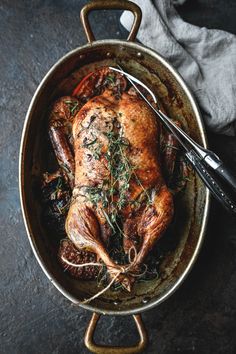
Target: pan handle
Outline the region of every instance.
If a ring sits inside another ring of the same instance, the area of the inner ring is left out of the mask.
[[[134,321],[135,321],[140,338],[140,341],[136,345],[128,347],[124,347],[110,346],[100,345],[95,343],[93,338],[97,323],[101,315],[94,312],[91,319],[86,331],[84,341],[87,348],[92,352],[98,354],[104,354],[108,353],[117,354],[128,354],[141,353],[145,348],[147,344],[148,340],[147,333],[142,320],[141,315],[133,315]]]
[[[88,17],[89,13],[94,10],[115,9],[129,10],[133,13],[134,19],[133,24],[127,39],[129,41],[134,41],[140,26],[142,15],[141,9],[134,3],[126,0],[97,0],[89,3],[84,6],[81,11],[80,15],[82,24],[87,38],[89,43],[94,42],[95,38],[90,25]]]

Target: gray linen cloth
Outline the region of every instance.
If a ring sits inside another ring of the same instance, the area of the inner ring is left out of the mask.
[[[143,15],[142,23],[138,35],[140,42],[149,47],[154,49],[167,59],[178,71],[182,76],[194,94],[202,111],[205,122],[211,131],[218,133],[229,135],[236,135],[236,36],[225,31],[203,28],[184,22],[173,6],[184,2],[184,0],[132,0],[141,7]],[[126,29],[130,30],[134,18],[130,12],[126,11],[121,15],[121,23]]]

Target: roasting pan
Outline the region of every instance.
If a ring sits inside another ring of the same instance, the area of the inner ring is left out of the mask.
[[[137,353],[142,351],[147,343],[147,334],[141,319],[140,313],[156,306],[169,297],[180,285],[190,271],[198,255],[203,239],[209,211],[209,192],[197,176],[192,172],[186,188],[177,198],[175,208],[175,226],[172,233],[174,247],[163,259],[160,267],[162,275],[155,280],[135,285],[131,293],[109,291],[88,304],[80,304],[84,299],[96,293],[96,283],[74,280],[65,273],[57,260],[56,251],[57,246],[53,235],[49,233],[42,221],[42,206],[39,195],[39,179],[48,168],[47,153],[47,110],[53,100],[72,91],[79,79],[89,72],[103,65],[114,65],[118,62],[129,72],[143,80],[156,94],[161,100],[169,116],[179,119],[188,133],[202,146],[207,147],[206,134],[200,114],[193,96],[181,77],[171,65],[158,53],[144,46],[134,42],[137,33],[141,22],[141,10],[137,5],[129,1],[111,0],[89,2],[81,11],[81,20],[88,40],[88,44],[75,49],[64,56],[51,68],[42,81],[34,94],[27,113],[23,130],[20,152],[19,175],[21,203],[24,221],[31,246],[36,257],[42,269],[49,279],[61,293],[73,303],[94,312],[85,336],[85,344],[94,353]],[[93,339],[94,331],[100,314],[117,315],[133,315],[140,335],[140,341],[135,346],[127,348],[121,347],[106,347],[95,343]],[[127,41],[115,40],[95,40],[88,18],[89,11],[101,9],[117,9],[130,10],[134,16],[134,22]]]

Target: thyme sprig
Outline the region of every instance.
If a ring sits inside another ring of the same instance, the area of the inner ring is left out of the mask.
[[[109,172],[109,178],[104,180],[96,186],[86,186],[84,193],[85,197],[90,201],[95,208],[99,207],[112,231],[112,235],[116,237],[110,237],[110,252],[113,253],[113,249],[117,249],[120,248],[122,239],[125,235],[122,226],[122,209],[130,204],[134,208],[139,208],[145,200],[149,203],[151,202],[151,197],[149,192],[142,184],[136,172],[137,167],[133,165],[128,157],[130,150],[130,143],[124,136],[122,128],[116,123],[114,118],[111,130],[102,133],[107,139],[107,144],[106,151],[102,153],[106,161],[106,166]],[[103,145],[99,141],[94,134],[92,139],[83,143],[84,147],[88,148],[95,159],[101,158]],[[130,194],[130,186],[132,178],[142,189],[142,199],[139,195],[137,200],[129,200]],[[120,252],[120,257],[124,260],[124,256]],[[118,252],[114,252],[114,258]]]
[[[71,114],[72,115],[77,112],[77,111],[79,108],[79,102],[77,101],[70,100],[66,100],[65,102],[69,109]]]

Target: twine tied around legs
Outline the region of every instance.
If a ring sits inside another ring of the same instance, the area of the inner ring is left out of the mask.
[[[135,261],[137,257],[137,251],[136,249],[133,245],[129,250],[128,255],[129,265],[127,266],[120,266],[119,265],[120,269],[116,269],[115,267],[109,266],[108,269],[111,269],[111,273],[116,273],[112,278],[108,285],[100,291],[98,292],[93,296],[81,302],[83,304],[89,303],[91,301],[97,298],[108,290],[118,278],[121,274],[127,274],[131,268],[135,263]],[[103,267],[103,263],[94,262],[90,262],[82,264],[76,264],[69,261],[63,256],[60,258],[68,265],[73,267],[80,268],[88,266],[94,266]],[[139,277],[145,274],[147,267],[144,272],[141,274],[134,274],[130,273],[130,275],[135,277]],[[131,252],[134,251],[134,257],[132,257]]]

